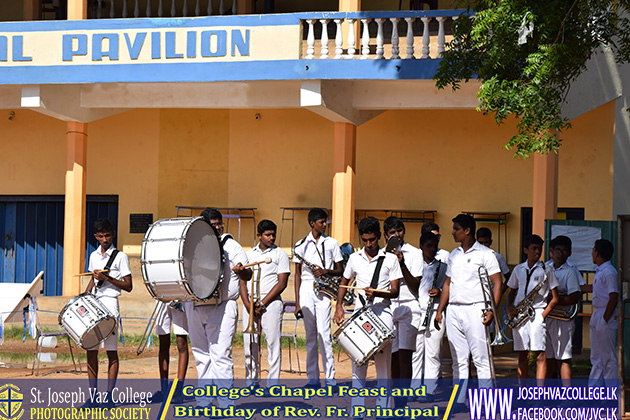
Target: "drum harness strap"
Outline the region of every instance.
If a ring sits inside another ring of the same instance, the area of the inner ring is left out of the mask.
[[[119,251],[118,249],[114,249],[108,261],[103,269],[105,271],[109,272]],[[122,318],[120,315],[118,319],[118,324],[120,328],[120,335],[119,339],[124,348],[125,344],[125,343],[123,335]],[[96,289],[98,289],[101,287],[102,282],[100,281],[99,280],[95,286]],[[111,333],[115,335],[115,331]]]
[[[370,288],[374,289],[377,287],[381,269],[385,258],[385,256],[380,256],[378,259],[377,264],[375,268],[374,274],[370,285]],[[359,293],[359,298],[362,304],[362,306],[366,306],[366,302],[362,295],[360,294]],[[372,297],[368,303],[372,303],[373,299]]]

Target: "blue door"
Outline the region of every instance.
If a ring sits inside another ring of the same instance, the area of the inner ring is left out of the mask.
[[[48,296],[62,295],[63,263],[64,206],[64,196],[0,196],[0,270],[0,282],[27,283],[33,280],[39,271],[44,271],[44,294]],[[93,235],[93,222],[100,217],[110,218],[116,230],[118,221],[118,196],[87,196],[86,221],[86,256],[96,248],[96,242]]]

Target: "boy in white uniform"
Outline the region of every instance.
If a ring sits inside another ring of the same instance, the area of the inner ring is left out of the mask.
[[[593,263],[597,265],[593,284],[584,286],[586,292],[593,293],[592,300],[593,311],[590,322],[591,359],[592,367],[589,377],[589,385],[599,382],[603,379],[616,379],[620,376],[618,372],[617,343],[618,324],[617,319],[617,308],[619,293],[617,271],[610,262],[614,251],[612,243],[604,239],[600,239],[595,242],[592,254]]]
[[[133,286],[129,262],[127,255],[117,250],[113,244],[115,233],[113,226],[108,219],[101,218],[94,222],[95,237],[100,245],[89,257],[88,271],[94,273],[86,288],[85,293],[92,291],[96,297],[112,314],[118,320],[119,314],[119,307],[118,298],[123,290],[131,292]],[[113,408],[114,404],[111,398],[111,392],[118,376],[119,362],[117,350],[118,336],[118,325],[115,330],[100,346],[105,348],[108,358],[108,390],[109,394],[102,408]],[[96,382],[98,375],[98,357],[99,345],[87,350],[88,377],[90,381],[90,386],[96,389]],[[98,271],[102,270],[108,266],[108,272]]]
[[[269,368],[267,379],[267,388],[278,384],[281,365],[281,342],[282,320],[284,308],[281,293],[285,290],[290,272],[290,262],[286,253],[275,245],[277,226],[272,221],[264,219],[258,224],[257,229],[258,245],[247,252],[248,260],[252,262],[265,261],[268,257],[272,262],[261,264],[253,270],[254,280],[260,275],[259,292],[259,299],[254,302],[254,326],[259,319],[262,331],[266,335]],[[258,385],[260,371],[259,350],[260,330],[258,334],[243,334],[247,386],[253,384]],[[250,303],[251,289],[254,281],[248,282],[240,279],[240,293],[243,304],[243,331],[248,328],[250,316]],[[255,273],[260,268],[260,274]]]
[[[533,295],[531,307],[535,312],[535,316],[531,318],[527,317],[520,325],[513,328],[514,350],[519,353],[518,370],[519,379],[528,379],[528,365],[529,351],[533,352],[537,362],[536,379],[544,379],[546,375],[546,324],[545,319],[558,301],[557,289],[558,283],[554,273],[540,259],[544,241],[539,235],[528,235],[523,242],[523,250],[527,256],[527,260],[515,267],[508,283],[509,289],[506,308],[510,318],[514,317],[517,312],[515,306],[525,299],[538,286],[542,284],[538,292]],[[551,292],[552,300],[547,305],[547,297]]]
[[[378,242],[381,235],[379,221],[373,217],[368,217],[359,221],[358,228],[360,237],[364,247],[350,256],[339,286],[348,284],[350,279],[355,278],[359,299],[355,301],[355,313],[367,303],[374,312],[388,328],[393,329],[392,313],[390,307],[391,299],[398,297],[400,280],[403,277],[398,260],[394,254],[386,253],[384,249],[379,248]],[[374,355],[378,387],[388,387],[391,374],[391,343]],[[367,374],[368,362],[360,367],[353,365],[353,388],[364,388]],[[344,312],[342,299],[346,289],[340,286],[337,300],[334,321],[340,325],[344,320]],[[376,400],[376,406],[383,408],[391,408],[391,401],[389,396],[378,396]],[[364,397],[352,397],[352,407],[364,406]],[[377,267],[379,269],[376,287],[371,287]]]
[[[582,277],[577,269],[567,263],[567,259],[571,254],[572,243],[569,237],[561,235],[551,240],[550,247],[551,261],[546,264],[553,270],[558,282],[559,299],[556,306],[565,306],[577,304],[580,298],[580,281]],[[572,343],[575,327],[575,320],[567,321],[547,318],[546,322],[547,330],[546,348],[547,366],[547,378],[553,378],[559,363],[560,378],[565,379],[571,379],[572,375],[571,365],[572,353]]]
[[[433,322],[439,303],[439,295],[446,277],[447,265],[436,258],[439,240],[433,232],[427,232],[422,235],[420,239],[421,252],[423,257],[423,273],[418,293],[421,318],[420,328],[416,340],[416,349],[413,355],[413,377],[416,389],[424,376],[424,383],[427,388],[427,397],[423,397],[420,401],[425,402],[433,400],[437,385],[437,381],[441,374],[441,347],[445,329],[442,321],[438,330]],[[429,308],[429,302],[433,298],[433,304]]]
[[[430,232],[437,236],[438,242],[438,250],[435,258],[443,263],[447,264],[450,253],[446,250],[439,248],[439,242],[441,238],[441,234],[439,232],[440,228],[436,223],[432,222],[425,222],[421,228],[421,235]]]
[[[492,232],[489,228],[484,227],[477,229],[476,237],[477,241],[482,245],[492,249],[491,246],[493,242],[492,237]],[[501,271],[501,274],[504,276],[506,285],[509,279],[510,275],[510,271],[506,261],[502,255],[497,252],[493,250]]]
[[[391,300],[391,309],[393,320],[395,337],[392,343],[392,377],[395,381],[395,387],[408,388],[412,375],[412,356],[416,347],[416,339],[420,325],[420,306],[418,300],[418,288],[422,274],[422,255],[419,250],[404,241],[405,231],[404,223],[398,218],[390,215],[384,222],[383,227],[386,241],[393,236],[397,236],[401,241],[401,250],[391,250],[398,258],[401,271],[403,276],[399,284],[399,296]],[[404,404],[403,399],[395,401],[397,407]]]
[[[471,355],[476,368],[478,378],[487,382],[491,378],[490,357],[485,326],[493,321],[494,315],[485,299],[480,282],[479,271],[486,271],[493,286],[495,302],[499,302],[501,287],[501,274],[496,258],[491,250],[479,244],[474,238],[476,223],[471,215],[460,214],[454,218],[452,234],[455,241],[462,245],[450,252],[446,276],[434,322],[437,329],[441,328],[443,313],[448,303],[445,320],[446,331],[453,360],[453,382],[466,381],[469,376],[469,359]],[[456,411],[466,411],[464,403],[466,396],[465,386],[458,400]]]
[[[249,281],[252,273],[250,269],[239,270],[238,276],[233,270],[238,264],[247,265],[247,259],[244,249],[230,235],[223,233],[224,226],[221,213],[215,209],[206,209],[201,215],[205,221],[215,228],[223,245],[224,259],[224,277],[220,287],[220,303],[210,303],[199,305],[192,302],[185,303],[184,307],[188,325],[191,346],[196,365],[200,387],[214,384],[222,388],[232,388],[234,376],[232,353],[232,345],[237,326],[238,314],[237,300],[239,295],[239,278]],[[223,398],[218,398],[218,407],[225,408],[234,404],[234,400]],[[197,398],[197,405],[203,407],[210,406],[211,398],[203,396]]]
[[[331,327],[331,300],[323,293],[315,294],[313,287],[318,278],[324,276],[341,276],[343,270],[342,263],[343,259],[338,242],[334,239],[325,235],[328,219],[327,213],[322,208],[314,208],[309,211],[308,218],[311,231],[307,237],[297,242],[293,250],[294,256],[293,260],[296,264],[296,270],[294,283],[296,300],[297,304],[295,313],[298,318],[303,317],[306,338],[307,366],[308,387],[320,387],[318,359],[318,340],[322,359],[322,367],[327,385],[336,385],[335,377],[334,356],[330,331]],[[312,270],[307,265],[317,267]]]
[[[158,393],[154,394],[154,401],[162,401],[166,397],[168,390],[168,376],[170,360],[170,337],[171,331],[175,334],[178,353],[178,370],[177,375],[178,381],[176,389],[172,399],[172,403],[183,403],[183,398],[182,389],[183,387],[189,360],[188,345],[188,336],[186,316],[184,312],[182,303],[177,302],[165,303],[157,300],[158,309],[156,314],[155,327],[155,332],[158,336],[159,343],[158,358],[158,363],[161,382],[161,389]]]

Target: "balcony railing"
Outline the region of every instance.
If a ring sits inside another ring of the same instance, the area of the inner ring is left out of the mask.
[[[124,18],[133,17],[137,18],[146,17],[187,17],[198,16],[229,15],[234,14],[237,9],[237,0],[185,0],[181,1],[173,0],[165,0],[151,1],[135,0],[89,0],[88,17],[93,19],[110,18]]]
[[[308,59],[417,59],[440,58],[443,52],[448,39],[452,22],[462,14],[465,10],[439,10],[422,12],[398,12],[308,13],[301,21],[304,29],[306,41],[301,52],[301,58]],[[342,31],[342,25],[348,25],[348,30]]]

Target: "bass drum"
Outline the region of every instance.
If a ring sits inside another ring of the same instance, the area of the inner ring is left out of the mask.
[[[145,285],[152,296],[160,301],[167,302],[174,300],[208,300],[219,288],[223,277],[224,263],[222,248],[215,229],[205,222],[201,216],[192,218],[175,218],[158,220],[150,226],[142,242],[141,259],[141,269]]]

